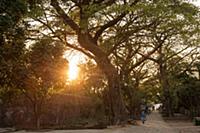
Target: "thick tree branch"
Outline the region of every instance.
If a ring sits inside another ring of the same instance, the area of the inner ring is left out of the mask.
[[[125,60],[124,61],[122,66],[122,70],[125,70],[126,67],[130,65],[130,63],[129,63],[132,59],[134,55],[138,53],[138,52],[141,47],[139,45],[139,47],[134,50],[136,51],[129,51],[129,53]],[[128,72],[126,73],[129,73],[129,70],[127,70]]]
[[[95,57],[89,52],[88,52],[82,48],[78,47],[75,45],[68,43],[66,39],[64,43],[67,45],[65,46],[67,46],[78,51],[83,53],[89,57],[89,58],[94,59]]]
[[[98,39],[105,30],[110,27],[115,25],[116,24],[127,14],[125,13],[123,13],[114,19],[110,21],[106,24],[100,27],[100,28],[96,33],[94,37],[94,40],[97,41]]]
[[[177,60],[172,64],[170,64],[172,65],[168,68],[171,69],[179,63],[180,61],[186,59],[184,58],[192,54],[192,51],[193,53],[196,49],[197,48],[193,48],[191,51],[179,59]],[[197,54],[199,52],[194,53]]]
[[[138,66],[146,60],[154,53],[162,46],[162,43],[161,43],[158,45],[151,51],[145,55],[142,56],[139,60],[139,61],[134,64],[129,70],[130,73],[134,68]]]
[[[143,57],[153,61],[154,62],[158,63],[160,61],[157,59],[155,59],[149,56],[150,57],[145,57],[147,56],[141,53],[137,53]]]
[[[104,25],[100,27],[100,28],[96,33],[94,37],[94,40],[97,41],[98,39],[105,30],[110,27],[115,25],[116,24],[124,17],[125,17],[128,12],[126,11],[123,12],[123,13],[114,19],[110,21]],[[116,0],[110,0],[105,4],[108,5],[113,4]],[[136,0],[129,5],[132,6],[138,3],[140,0]]]
[[[183,72],[180,73],[184,73],[190,70],[191,72],[192,64],[193,66],[196,60],[194,59],[192,59],[192,60],[186,67],[183,71]],[[200,54],[198,53],[197,53],[195,54]],[[194,70],[193,69],[193,71],[194,71]]]
[[[58,1],[56,0],[51,0],[51,4],[57,12],[59,16],[64,22],[65,24],[70,26],[72,29],[78,33],[80,28],[79,27],[73,20],[69,17],[59,5]]]
[[[36,20],[48,28],[52,33],[53,34],[54,34],[56,38],[57,38],[68,47],[72,48],[73,49],[79,51],[83,53],[89,57],[93,59],[94,59],[94,56],[93,55],[82,48],[78,47],[75,45],[68,43],[66,39],[63,40],[60,36],[57,36],[55,32],[51,27],[50,25],[38,19],[36,19]]]
[[[181,50],[166,58],[164,61],[165,62],[170,59],[177,55],[178,55],[189,48],[190,48],[189,44],[188,46]]]
[[[115,0],[98,0],[94,1],[94,4],[102,4],[106,6],[106,7],[111,5],[115,3],[117,1]]]
[[[108,1],[103,0],[99,0],[99,2],[103,2],[105,3],[103,4],[110,5],[112,4],[115,3],[116,0],[106,0]],[[106,2],[104,2],[104,1],[105,1]]]
[[[114,50],[116,50],[119,45],[120,47],[120,43],[121,45],[122,43],[127,41],[129,38],[129,36],[127,36],[119,38],[119,41],[116,42],[112,48],[108,50],[107,55],[108,56],[114,52]],[[116,38],[115,39],[116,41]]]

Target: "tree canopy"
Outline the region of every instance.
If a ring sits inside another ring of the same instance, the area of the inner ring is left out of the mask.
[[[186,108],[194,108],[197,103],[198,99],[191,98],[191,93],[198,92],[199,78],[192,77],[191,71],[199,72],[199,27],[199,8],[187,1],[181,0],[44,0],[46,1],[38,0],[1,0],[0,6],[0,99],[6,99],[8,93],[23,95],[29,99],[33,107],[33,111],[35,116],[35,125],[39,127],[42,114],[42,106],[55,91],[62,90],[66,93],[70,87],[82,89],[86,96],[94,96],[102,101],[98,103],[104,104],[105,114],[109,115],[109,124],[119,124],[124,122],[132,115],[136,116],[140,110],[140,105],[161,101],[163,105],[166,115],[173,115],[173,111],[182,106]],[[70,86],[67,80],[67,72],[69,60],[67,61],[64,57],[65,51],[69,51],[74,50],[81,52],[88,57],[89,62],[80,64],[80,76],[76,86],[76,82]],[[188,97],[195,105],[183,104],[184,97]]]

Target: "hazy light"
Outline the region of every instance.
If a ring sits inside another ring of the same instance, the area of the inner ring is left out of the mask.
[[[79,69],[78,65],[84,62],[85,62],[86,58],[85,55],[82,54],[82,53],[75,51],[66,51],[64,55],[64,59],[65,57],[69,63],[68,74],[68,80],[71,81],[76,80],[78,78],[79,74]]]
[[[78,65],[77,67],[78,64],[76,63],[78,63],[75,57],[74,59],[69,62],[69,66],[68,75],[69,80],[74,80],[78,78],[79,70]]]
[[[200,1],[198,0],[189,0],[189,2],[199,7],[200,7]]]

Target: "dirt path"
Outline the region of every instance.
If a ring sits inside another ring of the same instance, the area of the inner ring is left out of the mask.
[[[145,124],[139,123],[139,125],[138,126],[128,125],[124,127],[111,127],[107,129],[101,130],[57,130],[46,132],[42,132],[45,133],[180,133],[180,132],[176,130],[163,121],[163,120],[159,113],[158,112],[154,112],[149,116],[148,115],[147,120]],[[25,131],[17,131],[19,132],[14,132],[17,133],[25,133]],[[31,133],[35,133],[33,132],[28,132]]]
[[[174,118],[170,120],[171,119],[167,119],[165,120],[169,126],[173,128],[175,130],[179,132],[177,133],[200,133],[200,126],[195,126],[193,122],[189,119],[182,117],[184,119],[178,118],[179,119]]]

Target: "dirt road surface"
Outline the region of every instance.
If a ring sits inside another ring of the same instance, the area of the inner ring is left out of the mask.
[[[123,127],[119,126],[115,126],[107,128],[108,129],[98,130],[60,130],[44,131],[41,133],[200,133],[200,127],[194,126],[192,124],[188,125],[189,124],[184,125],[183,123],[176,124],[178,123],[167,123],[162,119],[161,115],[157,112],[153,112],[147,117],[147,121],[143,125],[140,121],[139,124],[140,125],[127,125]],[[13,132],[16,133],[27,133],[26,131],[16,131],[18,132]],[[29,131],[28,133],[39,133],[37,132],[31,132]],[[188,129],[189,127],[189,131]],[[0,131],[1,133],[1,129]],[[194,129],[196,130],[193,130]]]

